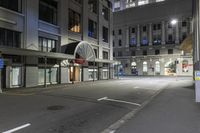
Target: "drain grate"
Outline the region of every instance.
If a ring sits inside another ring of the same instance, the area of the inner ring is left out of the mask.
[[[51,111],[58,110],[62,110],[66,107],[59,105],[52,105],[54,106],[49,106],[48,105],[47,110],[53,110]]]

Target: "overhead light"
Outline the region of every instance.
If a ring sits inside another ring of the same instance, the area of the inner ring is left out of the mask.
[[[177,24],[178,20],[177,22],[177,19],[173,19],[172,21],[171,19],[171,24],[173,25]]]

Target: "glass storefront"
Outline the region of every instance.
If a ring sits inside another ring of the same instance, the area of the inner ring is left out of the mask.
[[[47,68],[46,71],[46,83],[49,84],[57,84],[58,80],[58,68],[56,67],[54,68]],[[38,71],[38,84],[40,85],[44,85],[45,77],[45,69],[43,68],[39,68]]]

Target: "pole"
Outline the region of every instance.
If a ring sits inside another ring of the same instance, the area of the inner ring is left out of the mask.
[[[47,69],[46,71],[47,67],[47,57],[44,57],[45,63],[45,70],[44,83],[44,87],[47,88],[47,82],[46,84],[47,81],[47,77],[46,79],[47,73]]]
[[[74,84],[75,80],[75,69],[74,60],[72,65],[73,67],[73,75],[72,84]]]
[[[95,80],[95,72],[94,74],[95,70],[95,61],[93,61],[93,83]]]

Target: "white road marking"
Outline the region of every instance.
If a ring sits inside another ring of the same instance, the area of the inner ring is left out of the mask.
[[[137,86],[135,87],[134,88],[134,89],[138,89],[140,87]]]
[[[99,101],[104,101],[102,100],[107,101],[109,101],[121,103],[129,104],[139,106],[141,106],[141,104],[130,102],[120,100],[112,99],[107,98],[109,97],[104,97],[96,100]]]
[[[1,133],[12,133],[27,127],[31,125],[32,124],[28,123],[26,124],[13,129],[3,132]]]
[[[115,133],[115,130],[113,130],[108,133]]]

